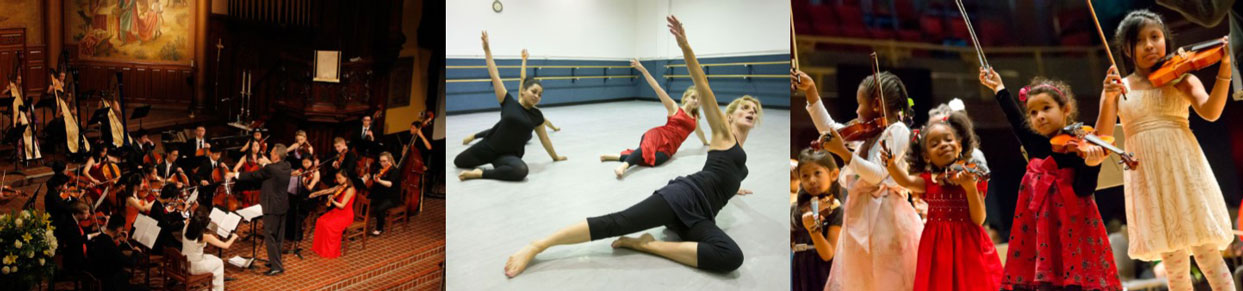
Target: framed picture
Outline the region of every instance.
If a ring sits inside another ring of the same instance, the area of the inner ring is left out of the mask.
[[[340,63],[340,51],[332,51],[316,50],[315,63],[313,82],[322,82],[339,83]]]

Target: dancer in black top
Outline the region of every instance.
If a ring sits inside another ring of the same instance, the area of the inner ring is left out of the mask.
[[[482,41],[489,73],[491,77],[497,99],[501,106],[501,119],[493,127],[483,141],[470,147],[455,158],[455,165],[459,168],[472,168],[459,173],[459,180],[481,178],[514,181],[520,181],[526,178],[529,169],[521,159],[524,153],[525,144],[531,137],[532,129],[538,135],[543,146],[555,162],[567,159],[555,152],[544,126],[546,121],[539,109],[535,107],[541,99],[543,87],[537,80],[524,80],[520,87],[521,91],[517,99],[512,98],[504,86],[490,51],[486,30],[482,35]],[[493,169],[488,170],[476,168],[487,163],[493,164]],[[525,71],[525,62],[526,54],[524,49],[523,71]]]
[[[620,237],[611,244],[615,248],[628,248],[663,257],[693,267],[715,272],[730,272],[741,266],[744,258],[741,249],[715,222],[716,216],[732,196],[750,194],[750,191],[740,189],[740,183],[747,176],[746,155],[742,148],[749,132],[761,116],[760,102],[753,97],[745,96],[731,101],[724,113],[717,105],[716,97],[709,87],[707,78],[687,42],[681,23],[671,16],[667,18],[669,28],[682,50],[688,68],[703,104],[712,104],[702,108],[712,133],[707,160],[701,171],[675,179],[640,202],[622,211],[598,217],[587,218],[542,239],[534,241],[508,258],[504,273],[511,278],[520,274],[535,255],[552,246],[574,244],[627,234],[665,225],[685,241],[676,242],[655,240],[649,233],[637,238]]]

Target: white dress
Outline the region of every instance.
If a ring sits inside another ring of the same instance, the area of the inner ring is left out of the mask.
[[[1135,259],[1150,261],[1160,260],[1162,253],[1178,250],[1187,250],[1195,246],[1210,245],[1223,250],[1232,242],[1232,226],[1222,193],[1200,145],[1188,126],[1189,103],[1182,92],[1171,85],[1147,90],[1130,90],[1127,99],[1119,99],[1118,113],[1126,138],[1125,142],[1126,150],[1134,153],[1140,164],[1135,170],[1124,171],[1124,187],[1129,239],[1128,255]]]
[[[843,215],[843,223],[832,267],[824,290],[912,290],[915,276],[919,241],[923,228],[923,223],[908,199],[908,192],[896,183],[881,165],[880,146],[872,146],[863,158],[857,152],[850,163],[843,168],[839,181],[848,190]],[[885,129],[881,137],[896,156],[903,156],[909,145],[911,133],[904,123],[895,123]],[[820,132],[827,131],[829,127],[840,127],[828,114],[820,101],[809,105],[807,109]],[[906,166],[904,161],[898,160],[900,166]]]
[[[214,255],[204,254],[204,249],[206,245],[205,241],[201,239],[196,241],[184,238],[185,228],[183,228],[182,248],[181,253],[185,255],[190,265],[189,272],[192,274],[199,274],[210,273],[213,275],[212,290],[216,291],[220,291],[224,290],[224,266],[222,260]],[[203,233],[204,236],[209,234]]]

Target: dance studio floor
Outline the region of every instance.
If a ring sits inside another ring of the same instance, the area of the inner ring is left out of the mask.
[[[447,181],[447,260],[453,265],[446,276],[449,290],[542,290],[553,289],[598,290],[633,289],[639,286],[662,289],[743,290],[780,290],[789,288],[789,252],[788,173],[789,110],[766,108],[762,122],[752,131],[743,147],[747,150],[749,175],[742,183],[742,188],[753,190],[755,194],[733,198],[716,218],[718,225],[738,243],[745,255],[744,265],[734,272],[722,274],[700,271],[663,258],[628,250],[612,250],[611,238],[577,245],[553,247],[537,256],[521,276],[509,280],[502,271],[507,257],[528,243],[585,218],[619,211],[645,198],[672,178],[701,170],[708,150],[692,134],[669,162],[657,168],[633,168],[621,181],[612,172],[618,162],[601,163],[598,156],[637,146],[642,132],[665,123],[666,112],[659,101],[621,101],[605,103],[544,108],[542,114],[563,130],[549,133],[555,149],[569,160],[553,163],[536,138],[527,145],[525,159],[531,172],[525,182],[504,182],[492,180]],[[460,143],[466,134],[489,128],[499,119],[498,111],[466,114],[448,115],[447,170],[453,178],[461,170],[453,167],[452,158],[467,148]],[[661,227],[645,231],[664,241],[677,236]],[[700,126],[707,130],[706,121],[700,120]]]

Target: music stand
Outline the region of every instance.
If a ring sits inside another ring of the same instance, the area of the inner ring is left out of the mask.
[[[16,123],[13,127],[6,131],[0,143],[7,144],[14,144],[15,146],[13,153],[12,159],[15,173],[18,170],[17,165],[21,163],[21,156],[23,152],[22,148],[16,146],[18,139],[22,134],[28,125],[16,125]]]
[[[152,107],[151,105],[146,105],[139,107],[135,108],[134,112],[132,113],[130,118],[131,120],[135,119],[139,120],[140,124],[140,129],[143,129],[142,123],[142,119],[148,116]]]
[[[101,108],[94,111],[91,118],[88,120],[87,124],[101,123],[106,121],[108,117],[107,116],[108,111],[109,113],[109,108]]]

